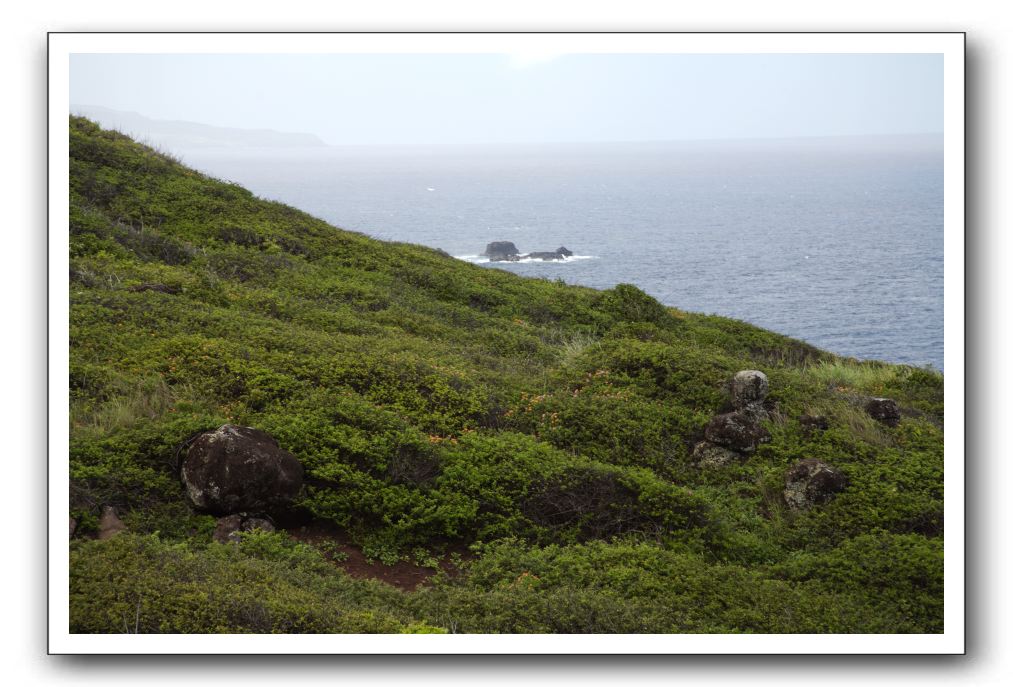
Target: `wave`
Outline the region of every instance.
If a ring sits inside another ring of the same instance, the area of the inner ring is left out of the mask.
[[[587,260],[599,259],[599,256],[587,255],[572,255],[559,259],[547,260],[543,260],[539,258],[530,258],[513,261],[498,261],[494,264],[510,265],[511,264],[556,264],[569,263]],[[474,264],[487,264],[491,262],[488,257],[479,255],[462,255],[453,257]]]

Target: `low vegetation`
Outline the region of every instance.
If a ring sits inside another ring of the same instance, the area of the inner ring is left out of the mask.
[[[75,632],[942,632],[943,377],[930,370],[846,360],[746,323],[667,308],[630,284],[600,291],[469,265],[425,247],[371,240],[199,173],[82,118],[70,118],[70,512],[79,524],[71,545],[71,630]],[[195,434],[227,423],[264,429],[304,464],[307,482],[292,516],[335,527],[372,561],[417,561],[434,569],[430,583],[412,591],[349,576],[335,565],[343,555],[295,541],[287,532],[245,534],[240,545],[212,543],[214,520],[187,507],[177,474],[181,448]],[[769,442],[734,464],[703,470],[691,455],[710,418],[729,409],[726,382],[741,369],[761,369],[769,376]],[[847,475],[849,487],[826,504],[803,512],[789,509],[781,498],[786,470],[807,457],[828,462]],[[862,411],[868,396],[889,396],[900,404],[904,416],[895,428],[876,423]],[[103,505],[115,506],[130,531],[104,541],[91,538]],[[800,420],[805,414],[825,417],[826,429],[814,431]],[[450,560],[454,571],[437,573],[437,562]]]

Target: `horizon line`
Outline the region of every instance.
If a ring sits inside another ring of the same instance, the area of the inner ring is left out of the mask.
[[[806,140],[859,138],[889,138],[943,136],[944,131],[932,131],[889,133],[803,134],[799,135],[749,136],[738,137],[726,136],[697,138],[565,140],[468,141],[447,141],[377,142],[355,143],[351,142],[329,143],[319,133],[278,129],[266,127],[247,127],[215,124],[187,119],[160,119],[132,110],[122,110],[103,105],[71,103],[69,107],[69,115],[88,116],[73,111],[77,108],[84,109],[94,108],[121,114],[134,115],[153,122],[180,124],[187,124],[255,133],[273,133],[285,135],[300,135],[316,137],[323,143],[323,147],[333,148],[344,147],[446,146],[552,145],[633,144],[704,143],[789,141]]]

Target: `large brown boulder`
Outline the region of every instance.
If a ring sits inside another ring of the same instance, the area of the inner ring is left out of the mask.
[[[754,452],[759,445],[770,441],[770,435],[767,429],[760,423],[760,416],[754,413],[743,411],[737,411],[715,416],[708,424],[704,431],[705,438],[712,443],[740,453],[747,454]]]
[[[189,500],[198,510],[221,515],[247,511],[267,511],[289,505],[301,489],[303,477],[303,466],[292,454],[280,448],[276,440],[262,430],[232,425],[224,425],[218,429],[201,434],[191,443],[181,468],[181,477]]]
[[[848,478],[835,467],[815,459],[807,459],[798,463],[790,469],[787,475],[783,495],[786,503],[792,510],[807,510],[815,505],[824,504],[848,486]]]

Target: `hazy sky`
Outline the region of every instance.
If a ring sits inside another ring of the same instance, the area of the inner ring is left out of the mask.
[[[71,57],[70,103],[133,111],[155,119],[178,119],[223,126],[315,133],[330,144],[612,141],[931,133],[943,131],[942,55],[926,54],[892,55],[763,55],[575,54],[556,56],[473,54],[193,55],[154,54],[79,54]]]

